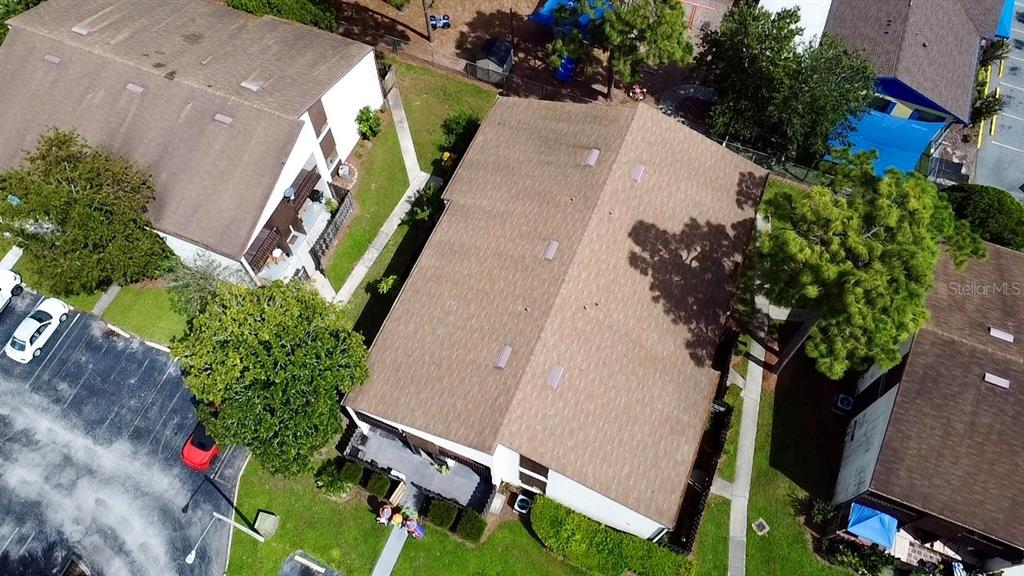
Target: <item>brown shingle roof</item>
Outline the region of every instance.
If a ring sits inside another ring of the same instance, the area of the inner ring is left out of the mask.
[[[913,2],[909,0],[833,0],[826,25],[825,31],[841,38],[850,49],[862,51],[873,64],[879,77],[896,77],[954,115],[965,120],[969,117],[978,52],[981,35],[960,0],[933,0]],[[982,13],[982,9],[971,3],[972,12]],[[994,33],[994,28],[984,36],[989,37]],[[997,19],[999,7],[995,7]]]
[[[963,272],[957,272],[947,258],[941,261],[936,272],[936,286],[927,301],[931,319],[914,339],[870,487],[893,498],[1011,544],[1024,547],[1024,491],[1020,490],[1024,473],[1024,438],[1019,429],[1024,416],[1024,263],[1024,254],[989,244],[987,261],[972,261]],[[983,381],[986,371],[1010,380],[1010,389],[1003,389]],[[990,326],[1015,334],[1015,343],[1008,343],[989,335]]]
[[[77,130],[92,143],[131,158],[154,175],[157,196],[148,209],[156,229],[186,239],[230,257],[241,257],[301,127],[300,115],[370,50],[367,46],[308,27],[268,17],[259,18],[202,0],[51,0],[10,20],[12,30],[0,50],[0,125],[0,170],[15,166],[49,126]],[[264,83],[257,93],[238,85],[245,79]],[[230,127],[212,120],[216,113],[232,117]],[[70,30],[80,23],[92,30],[84,37]],[[145,88],[141,96],[125,89],[129,82]],[[43,61],[47,54],[63,59],[57,66]]]
[[[752,228],[754,208],[765,183],[766,172],[649,107],[615,108],[499,98],[445,193],[450,203],[370,352],[371,382],[349,395],[347,405],[488,452],[499,442],[663,524],[673,523],[705,424],[718,375],[709,366],[727,312],[733,274]],[[504,343],[514,350],[504,370],[493,366]],[[565,367],[556,390],[547,385],[554,365]],[[549,239],[560,242],[553,261],[542,258]],[[591,147],[602,150],[595,167],[583,166]],[[631,179],[640,163],[645,167],[638,183]]]

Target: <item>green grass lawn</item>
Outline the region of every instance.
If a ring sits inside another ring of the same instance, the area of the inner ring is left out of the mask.
[[[567,564],[548,552],[517,522],[511,522],[498,527],[485,542],[474,548],[468,547],[435,527],[423,541],[408,541],[393,572],[393,576],[420,576],[424,575],[449,576],[585,576],[585,573]]]
[[[338,569],[347,576],[369,576],[388,535],[388,530],[377,524],[361,490],[343,502],[327,499],[314,488],[312,476],[306,475],[291,479],[276,478],[263,471],[255,461],[250,461],[242,477],[238,500],[239,509],[251,522],[258,510],[264,509],[279,515],[280,523],[277,533],[263,544],[239,534],[233,539],[229,574],[243,576],[273,576],[290,553],[301,549]],[[485,542],[474,548],[468,547],[439,529],[428,527],[428,535],[423,541],[407,541],[394,573],[399,576],[584,576],[580,572],[565,564],[542,548],[519,523],[510,523],[498,528]]]
[[[736,385],[730,385],[725,396],[726,403],[733,407],[729,429],[727,433],[725,445],[720,459],[717,473],[724,479],[731,482],[735,477],[737,452],[738,448],[738,435],[742,414],[742,389]]]
[[[812,550],[808,533],[796,511],[795,502],[805,497],[807,493],[771,465],[773,420],[775,395],[772,391],[762,391],[751,489],[748,508],[747,573],[762,576],[847,576],[851,573],[828,565],[816,557]],[[764,536],[758,537],[748,525],[759,518],[764,518],[771,530]],[[808,454],[806,461],[806,466],[814,466],[813,455]]]
[[[185,320],[172,308],[170,294],[166,287],[158,286],[127,286],[122,288],[114,300],[103,314],[103,319],[123,329],[138,335],[144,339],[163,344],[169,344],[172,338],[182,335],[186,329]]]
[[[433,173],[441,155],[440,144],[442,138],[441,123],[443,119],[456,112],[470,110],[478,114],[482,120],[495,102],[497,94],[495,90],[440,72],[434,69],[398,61],[395,64],[398,83],[421,169],[426,172]]]
[[[368,576],[388,536],[387,530],[376,523],[374,515],[363,501],[357,499],[339,503],[325,498],[315,489],[312,475],[306,475],[291,479],[277,478],[263,471],[257,462],[251,460],[242,475],[237,507],[252,522],[258,510],[265,509],[279,516],[280,522],[277,533],[263,544],[238,533],[233,540],[229,570],[229,575],[248,576],[275,576],[287,555],[301,549],[338,569],[347,576]]]
[[[370,245],[381,227],[404,194],[409,184],[394,123],[389,120],[384,125],[381,132],[373,141],[370,147],[356,152],[356,162],[360,165],[358,178],[352,194],[357,205],[356,211],[339,240],[332,259],[327,266],[326,275],[336,289],[340,288],[358,261]]]
[[[695,561],[695,576],[722,576],[727,573],[728,561],[730,501],[724,497],[712,495],[708,500],[698,533],[692,555]]]
[[[39,270],[35,261],[24,253],[13,268],[21,275],[24,284],[42,293],[46,293],[45,284],[45,271]],[[86,312],[90,312],[103,293],[102,290],[84,294],[59,296],[60,299],[76,309]]]

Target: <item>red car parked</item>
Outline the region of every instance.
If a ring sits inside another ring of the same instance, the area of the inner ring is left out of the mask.
[[[184,464],[195,471],[202,472],[209,470],[219,450],[215,442],[208,434],[203,424],[198,422],[193,432],[189,437],[182,448],[181,454],[181,458]]]

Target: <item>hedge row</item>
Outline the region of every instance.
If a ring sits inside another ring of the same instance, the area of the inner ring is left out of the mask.
[[[533,504],[530,514],[532,528],[547,548],[570,563],[582,569],[606,576],[618,576],[629,570],[640,576],[675,576],[688,573],[690,566],[686,558],[652,542],[614,530],[573,511],[546,497],[539,496]]]
[[[438,527],[447,530],[451,528],[458,513],[459,508],[451,502],[435,498],[430,501],[425,517],[428,521]]]
[[[330,31],[334,31],[336,27],[336,13],[331,3],[326,0],[228,0],[227,4],[233,8],[259,16],[270,14],[286,19]]]
[[[364,470],[363,466],[355,462],[348,460],[340,456],[324,461],[314,472],[315,485],[325,493],[336,496],[344,495],[350,488],[361,480]]]
[[[432,498],[424,517],[430,523],[440,528],[453,531],[464,539],[475,542],[480,540],[486,528],[486,521],[479,513],[469,509],[464,509],[448,501],[437,498]]]

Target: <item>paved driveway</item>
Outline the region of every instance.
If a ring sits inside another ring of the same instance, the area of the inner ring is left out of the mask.
[[[229,541],[226,523],[217,521],[200,547],[193,566],[183,561],[216,511],[230,517],[230,502],[244,455],[242,449],[223,453],[208,478],[185,468],[179,461],[179,449],[195,424],[192,400],[175,365],[165,353],[109,331],[103,322],[91,315],[73,312],[44,349],[42,356],[23,366],[0,355],[0,575],[49,574],[63,566],[73,553],[96,573],[112,576],[222,575]],[[0,316],[0,339],[4,344],[40,296],[26,290]]]
[[[1010,43],[1011,50],[1003,66],[1003,76],[998,75],[998,66],[993,66],[991,88],[998,86],[1004,98],[1004,110],[998,115],[994,135],[990,131],[991,123],[985,122],[983,144],[979,152],[974,182],[1003,188],[1024,201],[1024,25],[1015,19]],[[1023,9],[1019,5],[1018,14]]]

